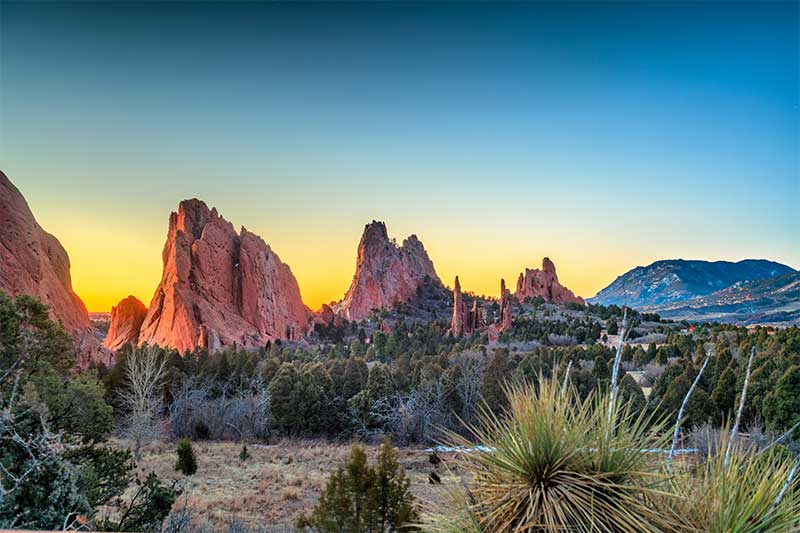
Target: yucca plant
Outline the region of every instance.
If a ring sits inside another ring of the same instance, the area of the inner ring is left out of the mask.
[[[792,485],[791,478],[797,461],[784,449],[776,447],[761,455],[753,448],[747,448],[740,439],[731,441],[727,431],[723,431],[718,443],[712,449],[729,450],[727,454],[710,452],[705,461],[687,474],[674,480],[676,493],[682,497],[675,500],[679,507],[675,510],[691,522],[691,530],[715,533],[762,533],[800,531],[800,493]]]
[[[471,530],[490,531],[676,531],[682,522],[672,511],[677,506],[663,502],[674,497],[665,490],[669,485],[655,454],[645,453],[648,449],[665,447],[668,436],[663,422],[653,420],[644,414],[635,414],[618,400],[609,401],[608,394],[596,394],[581,402],[574,389],[540,378],[538,386],[519,384],[506,386],[507,410],[500,415],[481,409],[476,425],[467,425],[470,437],[464,438],[453,432],[445,433],[448,444],[470,448],[475,451],[459,455],[460,466],[467,474],[469,487],[464,496],[466,508],[446,516],[435,510],[427,515],[426,530],[454,531],[461,522]]]

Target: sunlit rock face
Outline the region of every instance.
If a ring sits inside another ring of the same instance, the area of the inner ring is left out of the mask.
[[[106,348],[115,351],[119,349],[126,344],[135,346],[138,341],[140,329],[146,315],[147,309],[142,302],[132,295],[125,298],[112,308],[110,315],[110,323],[108,333],[103,343]]]
[[[184,351],[200,346],[212,351],[235,344],[245,347],[260,346],[271,340],[280,339],[296,340],[302,337],[311,314],[302,302],[297,282],[291,271],[260,237],[242,228],[238,234],[230,223],[200,200],[192,199],[180,203],[178,211],[171,213],[168,232],[163,254],[163,273],[141,327],[138,343],[156,344]]]
[[[409,300],[416,295],[418,287],[422,286],[426,279],[441,284],[433,265],[423,245],[416,235],[411,235],[399,246],[388,237],[386,226],[383,222],[374,221],[366,225],[358,249],[356,270],[350,287],[342,301],[333,308],[350,320],[361,320],[367,317],[372,310],[390,307],[395,303]]]
[[[10,295],[28,294],[36,297],[49,306],[50,314],[53,319],[62,321],[66,330],[82,345],[91,324],[86,307],[72,289],[68,254],[55,237],[47,232],[38,224],[25,199],[4,173],[0,171],[0,289]]]
[[[572,302],[577,303],[584,304],[583,298],[577,296],[571,291],[559,283],[555,266],[549,258],[545,257],[542,263],[542,269],[525,269],[524,273],[520,273],[517,283],[515,295],[518,300],[522,301],[526,298],[542,297],[546,302],[551,302],[560,304],[564,304]]]

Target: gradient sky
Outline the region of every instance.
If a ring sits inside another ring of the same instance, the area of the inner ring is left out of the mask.
[[[185,197],[200,197],[229,220],[261,235],[293,269],[309,307],[341,298],[350,283],[362,226],[374,218],[386,221],[391,236],[419,235],[446,285],[459,273],[464,289],[496,296],[500,277],[512,281],[525,266],[538,267],[546,254],[555,261],[561,281],[581,295],[589,297],[627,269],[665,258],[729,259],[768,258],[800,268],[800,13],[798,3],[508,4],[265,5],[261,4],[18,4],[2,1],[0,11],[0,166],[23,192],[42,226],[57,236],[71,256],[74,288],[92,310],[103,311],[131,292],[148,304],[159,279],[169,212]]]

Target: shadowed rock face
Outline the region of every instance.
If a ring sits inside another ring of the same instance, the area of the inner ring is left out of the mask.
[[[201,346],[214,350],[236,343],[244,347],[260,346],[273,339],[300,339],[311,315],[302,302],[297,282],[291,271],[261,238],[243,228],[238,235],[232,225],[199,199],[181,201],[178,212],[171,213],[167,238],[163,253],[163,275],[141,327],[138,342],[171,347],[182,351]]]
[[[389,239],[384,222],[374,221],[366,225],[359,245],[356,269],[351,285],[343,300],[335,306],[335,311],[342,313],[348,320],[360,320],[366,318],[372,309],[381,309],[412,298],[427,278],[437,283],[441,284],[433,265],[423,245],[415,235],[411,235],[398,247],[394,241]]]
[[[576,303],[585,304],[583,298],[574,295],[574,293],[559,283],[555,266],[549,258],[543,258],[542,269],[525,269],[524,273],[520,273],[517,283],[517,287],[515,295],[518,300],[521,301],[528,297],[534,298],[541,297],[547,302],[551,302],[559,304],[564,304],[572,302]]]
[[[66,330],[76,339],[84,338],[90,325],[88,314],[84,302],[71,290],[70,263],[67,253],[56,238],[42,229],[35,219],[25,199],[4,173],[0,171],[0,290],[14,296],[24,294],[35,296],[49,306],[51,318],[62,321]]]
[[[116,351],[127,343],[135,346],[138,341],[140,328],[147,312],[147,309],[142,302],[132,295],[125,298],[112,308],[110,315],[110,324],[108,333],[103,344],[106,348]]]

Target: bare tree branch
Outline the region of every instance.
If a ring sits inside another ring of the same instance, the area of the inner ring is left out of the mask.
[[[744,380],[742,392],[735,422],[731,430],[731,431],[727,446],[724,461],[724,465],[727,465],[732,445],[737,435],[740,422],[746,398],[746,394],[750,377],[752,364],[756,351],[753,345],[749,359]]]
[[[610,387],[609,406],[608,417],[609,415],[609,425],[611,422],[611,418],[614,411],[613,407],[615,404],[616,398],[618,391],[618,383],[619,369],[622,351],[626,336],[628,332],[627,307],[623,307],[623,313],[622,324],[620,334],[620,341],[615,356],[613,366],[612,378]]]
[[[672,459],[676,449],[680,427],[682,421],[685,408],[692,393],[699,381],[710,359],[710,350],[706,355],[704,362],[683,400],[678,413],[673,435],[672,443],[670,451],[668,455],[668,461],[667,470],[671,472],[672,466]]]

